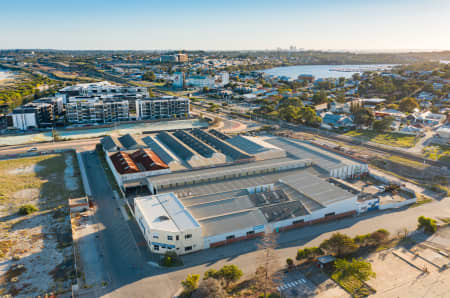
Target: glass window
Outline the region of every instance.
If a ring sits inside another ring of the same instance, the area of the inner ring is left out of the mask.
[[[192,250],[192,246],[187,246],[186,248],[185,246],[185,251],[189,251]]]
[[[155,251],[159,251],[159,245],[154,245],[154,249]]]
[[[192,234],[186,234],[185,237],[185,239],[189,239],[192,238]]]
[[[168,235],[167,238],[167,240],[172,241],[173,240],[173,236],[172,235]]]
[[[176,235],[176,239],[178,242],[179,238],[179,235]]]

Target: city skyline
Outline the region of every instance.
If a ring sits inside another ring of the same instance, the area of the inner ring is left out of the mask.
[[[150,1],[128,1],[126,5],[117,0],[107,1],[100,0],[63,3],[52,0],[45,0],[38,3],[26,0],[19,3],[10,2],[2,4],[3,15],[0,21],[0,49],[36,49],[89,50],[157,50],[161,49],[210,50],[259,50],[295,47],[304,49],[319,50],[389,51],[408,50],[450,50],[450,39],[446,38],[450,24],[450,3],[444,0],[422,1],[417,0],[379,1],[372,3],[351,0],[343,1],[322,0],[311,3],[307,1],[285,1],[274,3],[270,1],[247,1],[243,3],[233,0],[223,3],[212,3],[205,1],[190,1],[188,5],[182,1],[173,1],[169,4]]]

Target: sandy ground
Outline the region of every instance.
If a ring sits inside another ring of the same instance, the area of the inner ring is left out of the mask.
[[[66,188],[73,191],[77,190],[80,186],[78,184],[78,180],[76,176],[74,175],[74,171],[73,156],[71,155],[66,155],[65,161],[66,165],[66,167],[64,173],[64,179]]]

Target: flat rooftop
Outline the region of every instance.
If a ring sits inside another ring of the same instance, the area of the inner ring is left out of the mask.
[[[180,232],[200,227],[198,222],[184,206],[178,198],[172,193],[166,193],[155,195],[135,198],[135,208],[139,208],[143,216],[151,229],[163,230],[173,232]]]
[[[362,164],[352,160],[346,158],[334,153],[308,143],[292,139],[281,137],[267,137],[264,141],[285,150],[290,154],[300,159],[306,159],[310,160],[315,164],[321,168],[328,171],[335,169],[340,168],[346,165],[357,164]]]

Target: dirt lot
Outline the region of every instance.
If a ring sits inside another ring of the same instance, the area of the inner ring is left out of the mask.
[[[75,155],[69,152],[65,153],[9,160],[0,161],[0,295],[9,294],[15,297],[26,297],[42,295],[53,292],[64,296],[70,293],[72,281],[75,277],[70,219],[68,207],[68,198],[84,196]],[[37,211],[27,215],[20,215],[18,211],[20,206],[27,204],[37,207]]]
[[[430,262],[440,265],[444,263],[448,263],[448,258],[419,244],[414,246],[408,250],[404,248],[395,248],[371,255],[368,259],[372,264],[373,269],[378,276],[367,283],[377,290],[375,297],[447,297],[450,290],[450,269],[440,268]]]

